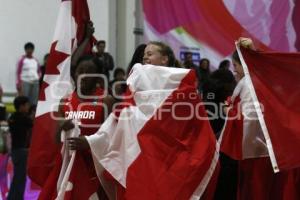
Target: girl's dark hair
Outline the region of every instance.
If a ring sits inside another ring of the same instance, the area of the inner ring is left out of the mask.
[[[140,44],[136,49],[128,66],[127,71],[127,75],[128,75],[132,68],[136,63],[143,63],[143,61],[144,51],[147,45],[145,44]]]
[[[235,50],[232,55],[232,59],[239,63],[240,65],[241,63],[241,62],[237,51]]]
[[[167,56],[168,58],[168,62],[167,66],[174,67],[175,65],[176,58],[175,57],[173,50],[166,44],[162,42],[156,41],[152,41],[147,44],[151,44],[159,47],[160,48],[159,52],[164,56]]]

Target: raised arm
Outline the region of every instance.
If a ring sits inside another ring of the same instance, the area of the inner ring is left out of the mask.
[[[86,25],[86,27],[85,36],[83,40],[79,45],[77,49],[76,49],[72,55],[71,60],[71,74],[73,74],[74,70],[74,68],[77,64],[81,56],[83,55],[86,48],[89,43],[90,40],[93,35],[94,31],[93,22],[89,21]]]

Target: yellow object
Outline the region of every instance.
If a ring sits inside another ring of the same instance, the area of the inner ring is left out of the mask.
[[[11,113],[15,112],[15,109],[13,103],[5,103],[6,111],[7,113]]]

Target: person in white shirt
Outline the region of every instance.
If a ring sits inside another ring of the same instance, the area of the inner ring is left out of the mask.
[[[38,61],[33,56],[34,48],[34,44],[30,42],[27,42],[24,47],[25,51],[25,55],[22,56],[18,63],[17,68],[17,74],[16,85],[18,93],[18,95],[23,95],[29,98],[31,105],[36,105],[38,100],[39,89],[40,67]]]

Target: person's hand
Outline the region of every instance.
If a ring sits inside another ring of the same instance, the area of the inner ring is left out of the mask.
[[[243,47],[246,48],[253,50],[255,50],[255,47],[253,41],[249,38],[240,37],[238,40],[238,45]]]
[[[223,106],[223,113],[227,115],[228,111],[232,108],[231,98],[229,97],[228,96],[227,100],[224,101]]]
[[[229,106],[224,106],[223,108],[223,112],[226,116],[228,113],[228,111],[233,107]]]
[[[90,21],[86,24],[85,33],[85,37],[86,39],[90,39],[92,37],[95,30],[93,24],[93,23],[94,22]]]
[[[89,149],[89,144],[85,137],[84,136],[80,136],[78,137],[70,138],[66,139],[68,140],[68,147],[72,150],[85,150]]]
[[[62,124],[61,129],[65,131],[68,131],[74,128],[75,126],[71,120],[67,120]]]

